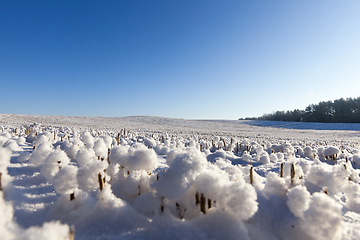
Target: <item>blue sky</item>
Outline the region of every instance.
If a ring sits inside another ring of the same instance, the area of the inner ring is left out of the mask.
[[[249,116],[257,116],[279,110],[305,109],[309,104],[333,99],[360,96],[360,0],[340,1],[260,1],[139,1],[20,1],[0,0],[0,113],[78,116],[126,116],[143,115],[195,119],[236,119]]]

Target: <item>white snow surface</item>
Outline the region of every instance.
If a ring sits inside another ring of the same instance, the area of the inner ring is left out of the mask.
[[[44,116],[0,114],[0,171],[1,175],[0,208],[2,215],[0,222],[1,239],[7,240],[20,239],[85,239],[245,239],[253,240],[274,239],[332,239],[339,240],[360,239],[360,124],[287,123],[283,122],[223,120],[191,120],[141,116],[117,118]]]

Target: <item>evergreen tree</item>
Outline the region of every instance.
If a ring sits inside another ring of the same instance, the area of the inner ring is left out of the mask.
[[[253,119],[263,120],[280,121],[295,121],[297,122],[302,121],[307,122],[342,123],[360,123],[360,97],[356,98],[349,98],[345,99],[343,98],[332,101],[322,101],[317,104],[311,104],[303,110],[296,109],[292,111],[277,111],[271,114],[265,114],[258,118],[250,118]]]

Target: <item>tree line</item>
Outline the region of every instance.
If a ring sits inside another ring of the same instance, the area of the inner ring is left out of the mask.
[[[284,111],[277,111],[273,113],[269,114],[264,114],[263,116],[256,118],[244,118],[247,120],[260,120],[283,121],[308,122],[338,123],[360,123],[360,97],[355,98],[343,98],[332,101],[322,101],[317,104],[312,104],[306,107],[305,110],[299,110],[299,109]]]

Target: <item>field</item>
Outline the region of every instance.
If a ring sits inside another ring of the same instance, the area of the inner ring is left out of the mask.
[[[0,170],[1,176],[0,209],[3,214],[0,220],[1,239],[184,239],[296,239],[355,239],[360,239],[360,124],[338,124],[300,123],[216,120],[190,120],[155,117],[135,117],[113,118],[42,116],[0,114]]]

